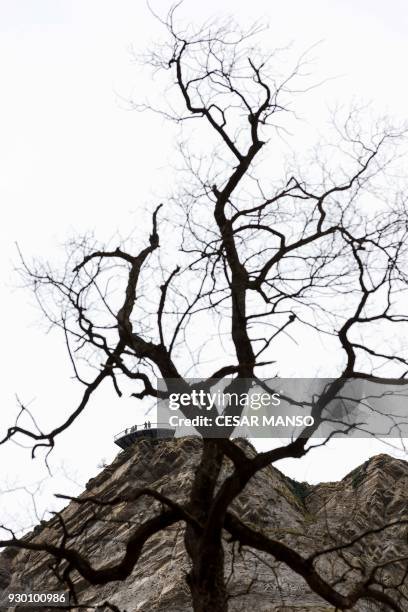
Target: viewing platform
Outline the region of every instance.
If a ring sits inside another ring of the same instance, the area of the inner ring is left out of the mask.
[[[159,423],[151,423],[148,421],[143,424],[135,425],[124,430],[114,436],[114,441],[120,448],[125,449],[133,445],[138,440],[143,438],[158,439],[166,439],[173,438],[176,430],[171,428],[167,424]]]

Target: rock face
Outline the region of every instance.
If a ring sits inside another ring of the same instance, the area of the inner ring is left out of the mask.
[[[236,501],[233,510],[243,521],[292,546],[299,552],[306,555],[317,549],[350,540],[363,531],[390,522],[408,518],[408,464],[385,455],[378,455],[346,476],[342,481],[313,486],[291,480],[273,467],[266,468],[254,478]],[[89,586],[78,574],[72,574],[80,603],[89,609],[149,612],[183,612],[191,610],[189,594],[185,579],[189,564],[184,548],[182,525],[176,525],[158,534],[149,540],[136,567],[127,580],[109,583],[105,586]],[[200,457],[201,441],[195,437],[171,440],[141,440],[131,448],[121,452],[113,463],[88,483],[82,496],[95,496],[105,501],[143,486],[153,487],[178,501],[185,499],[192,481],[193,469]],[[239,550],[226,542],[226,576],[230,597],[230,609],[236,611],[326,612],[334,609],[310,591],[304,581],[272,558],[248,549]],[[137,502],[105,507],[71,503],[60,514],[72,538],[71,544],[85,553],[95,568],[119,560],[123,554],[124,544],[137,524],[159,509],[159,504],[145,497]],[[407,525],[396,525],[384,533],[372,534],[364,543],[357,541],[341,558],[336,554],[322,556],[317,564],[324,577],[336,581],[343,572],[345,577],[336,587],[346,593],[358,574],[358,566],[371,566],[408,553]],[[50,568],[50,559],[43,553],[8,548],[0,557],[0,588],[47,590],[60,590],[55,574]],[[36,541],[60,543],[62,534],[59,520],[55,518],[35,528],[26,538]],[[386,610],[373,604],[361,602],[353,610]],[[248,455],[256,452],[243,440],[243,445]],[[355,567],[351,572],[348,566],[350,562]],[[106,602],[118,607],[109,607]]]

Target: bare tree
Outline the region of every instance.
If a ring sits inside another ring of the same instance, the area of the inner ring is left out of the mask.
[[[224,555],[225,538],[284,563],[303,579],[316,594],[340,611],[352,608],[360,600],[371,600],[390,610],[406,610],[407,558],[389,559],[389,563],[398,564],[398,581],[390,591],[382,582],[380,567],[362,569],[352,589],[346,592],[322,573],[318,560],[337,551],[347,573],[347,550],[373,533],[373,529],[307,556],[241,521],[230,506],[257,472],[282,459],[303,457],[313,446],[311,440],[320,423],[324,409],[342,390],[347,379],[405,383],[408,360],[404,346],[398,346],[400,331],[408,320],[403,299],[407,286],[406,265],[407,213],[405,196],[391,185],[387,173],[396,156],[404,130],[381,118],[366,131],[366,109],[354,107],[346,114],[339,112],[333,122],[335,141],[320,146],[309,160],[288,162],[282,174],[274,153],[287,129],[285,120],[294,121],[293,100],[303,87],[306,55],[285,76],[279,76],[279,53],[263,54],[256,44],[259,26],[243,32],[233,23],[209,23],[198,29],[176,27],[174,8],[163,22],[168,40],[143,59],[169,80],[165,108],[146,103],[134,105],[140,110],[152,110],[183,126],[197,130],[179,146],[185,166],[177,172],[179,189],[153,212],[149,239],[138,246],[135,238],[111,248],[86,237],[70,243],[64,271],[56,270],[49,264],[23,264],[25,276],[48,320],[63,331],[75,375],[84,388],[83,398],[64,423],[49,431],[24,427],[19,420],[8,429],[2,444],[21,435],[32,439],[34,448],[52,449],[56,439],[85,410],[95,390],[106,380],[121,397],[123,385],[132,385],[135,399],[165,398],[174,391],[192,391],[191,377],[200,378],[202,387],[229,376],[232,387],[245,392],[249,380],[276,374],[277,344],[284,333],[301,339],[303,327],[327,336],[337,349],[332,363],[339,373],[310,406],[315,422],[289,443],[251,456],[229,437],[203,439],[201,460],[195,473],[188,503],[182,505],[156,490],[141,488],[130,498],[77,500],[97,507],[133,502],[147,495],[165,508],[137,526],[119,563],[99,568],[72,546],[61,522],[63,536],[59,545],[8,538],[0,544],[44,551],[64,565],[63,578],[67,580],[74,569],[92,585],[125,579],[133,570],[149,537],[179,522],[185,526],[185,547],[192,564],[188,579],[194,611],[227,611],[228,594]],[[200,329],[211,319],[215,335],[202,339]],[[210,150],[202,150],[201,129],[211,138]],[[156,377],[166,380],[166,390],[157,391]],[[213,354],[214,371],[208,371],[208,354]],[[380,337],[387,337],[392,348],[382,347]],[[384,525],[375,528],[379,533],[393,526]],[[195,412],[189,405],[184,412],[189,417]],[[226,476],[222,470],[226,464],[233,465]]]

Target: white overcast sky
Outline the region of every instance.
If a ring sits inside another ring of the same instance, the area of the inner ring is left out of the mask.
[[[174,131],[159,118],[128,111],[121,98],[144,96],[149,90],[149,81],[131,61],[130,46],[142,51],[164,34],[142,0],[0,0],[0,198],[2,210],[1,231],[1,374],[1,429],[11,422],[16,410],[15,394],[30,404],[43,423],[55,423],[75,405],[82,390],[72,379],[62,340],[58,334],[47,334],[29,293],[15,288],[19,281],[13,270],[16,260],[16,240],[26,256],[42,256],[52,259],[59,257],[58,246],[73,234],[93,230],[102,240],[123,229],[146,232],[141,211],[165,191],[163,170],[171,159]],[[244,24],[261,17],[269,22],[268,40],[275,48],[291,42],[300,51],[321,40],[315,51],[317,77],[336,77],[312,95],[304,112],[311,117],[321,117],[327,106],[353,98],[372,102],[375,110],[405,119],[408,107],[406,59],[408,55],[408,8],[404,0],[357,0],[288,0],[277,2],[273,0],[208,0],[201,2],[186,0],[182,10],[183,16],[198,23],[216,14],[232,14]],[[59,441],[51,462],[58,473],[54,483],[44,486],[44,492],[70,488],[61,475],[61,465],[81,483],[95,473],[101,457],[111,461],[116,452],[111,436],[136,420],[134,401],[116,399],[110,391],[96,394],[88,412]],[[338,443],[312,457],[278,466],[299,479],[315,481],[339,478],[368,456],[385,449],[367,442],[344,446]],[[46,474],[41,461],[30,462],[29,452],[13,445],[0,449],[2,472],[0,489],[34,482]],[[28,496],[2,496],[2,514],[23,510]],[[162,14],[170,5],[167,0],[154,1],[151,5]]]

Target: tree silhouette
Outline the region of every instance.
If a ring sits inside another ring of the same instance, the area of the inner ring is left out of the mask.
[[[130,382],[136,399],[165,398],[172,392],[192,391],[191,375],[201,380],[201,388],[230,376],[232,388],[247,392],[251,380],[276,374],[271,364],[280,363],[275,348],[285,334],[302,339],[303,328],[328,337],[337,349],[334,365],[339,372],[310,406],[316,422],[287,444],[252,455],[226,432],[224,438],[203,437],[201,460],[196,469],[188,503],[182,504],[151,488],[136,489],[131,499],[119,496],[111,500],[83,497],[76,502],[96,507],[133,502],[147,495],[165,508],[138,524],[119,563],[97,567],[70,543],[61,518],[62,543],[56,544],[9,537],[1,545],[44,551],[65,568],[60,577],[70,583],[74,570],[93,585],[125,579],[133,570],[150,537],[178,522],[185,526],[185,547],[192,565],[187,579],[195,612],[225,612],[229,602],[224,553],[233,543],[266,553],[301,576],[315,593],[338,610],[348,610],[363,599],[379,603],[380,609],[405,610],[407,558],[391,559],[401,580],[391,588],[382,582],[380,567],[357,569],[353,588],[346,590],[325,575],[318,564],[322,556],[337,552],[341,557],[360,540],[391,527],[385,524],[307,555],[242,521],[230,506],[257,472],[284,458],[300,458],[308,452],[326,406],[341,393],[346,379],[406,383],[407,353],[395,348],[408,317],[405,309],[407,216],[405,197],[387,178],[405,130],[382,118],[366,130],[367,109],[355,106],[345,114],[340,111],[333,118],[334,142],[317,147],[314,156],[305,162],[289,161],[279,177],[282,160],[275,160],[274,147],[287,132],[286,120],[296,122],[292,104],[298,92],[305,90],[303,73],[308,64],[307,54],[284,76],[279,76],[280,54],[262,52],[256,42],[260,26],[242,32],[232,21],[206,23],[202,28],[177,28],[174,7],[163,22],[168,40],[142,58],[168,82],[163,108],[146,102],[135,104],[137,110],[154,111],[190,130],[188,140],[179,144],[184,167],[175,171],[178,189],[153,211],[150,236],[141,247],[134,236],[118,246],[101,245],[86,237],[69,243],[65,269],[56,271],[50,263],[23,264],[23,272],[49,322],[62,329],[77,380],[85,387],[82,399],[66,421],[50,431],[29,430],[18,421],[8,429],[2,443],[21,435],[33,440],[33,454],[40,447],[51,450],[57,438],[85,410],[93,393],[106,379],[119,396]],[[157,376],[166,381],[166,389],[157,391]],[[213,355],[214,369],[208,372],[208,355]],[[215,333],[203,338],[209,322]],[[190,405],[184,414],[194,413]]]

